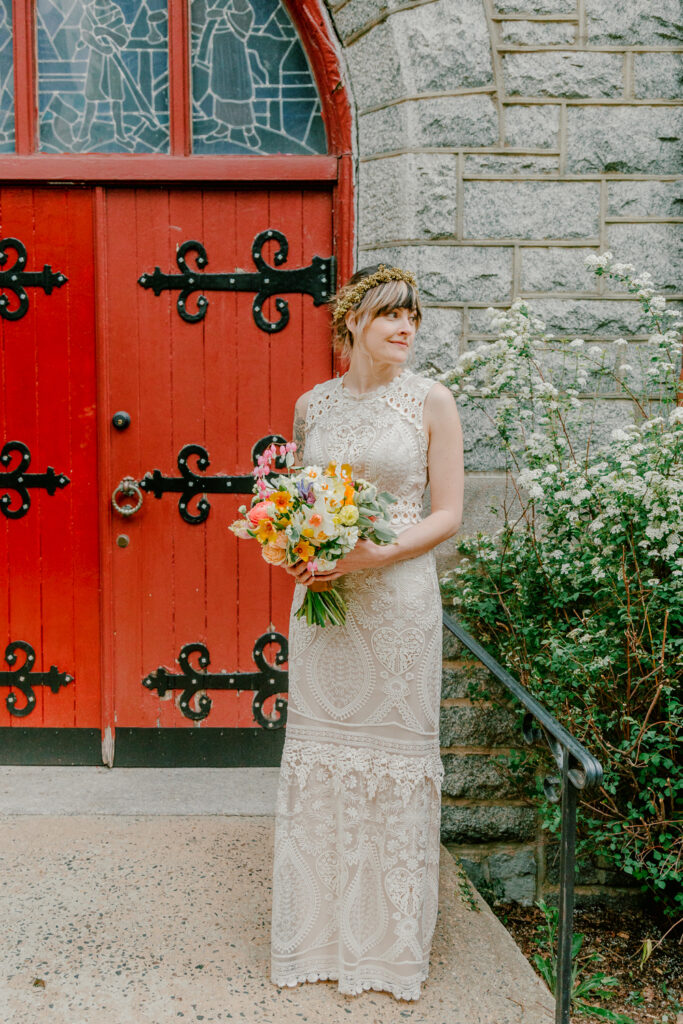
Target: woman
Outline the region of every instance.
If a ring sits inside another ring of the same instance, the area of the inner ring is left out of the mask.
[[[271,980],[278,986],[318,980],[337,980],[340,992],[354,995],[366,989],[386,990],[401,999],[416,1000],[426,976],[438,902],[441,765],[438,734],[442,646],[441,605],[433,548],[456,532],[461,522],[463,486],[462,436],[454,399],[445,386],[411,372],[408,366],[422,313],[413,274],[381,265],[361,269],[336,298],[333,315],[337,345],[350,361],[345,375],[317,385],[296,402],[294,434],[300,464],[350,463],[355,473],[399,498],[392,508],[397,540],[385,547],[363,540],[328,573],[312,576],[303,561],[288,569],[297,579],[290,623],[288,721],[278,787],[274,851]],[[310,626],[293,616],[309,586],[320,579],[337,580],[348,608],[345,626]],[[422,496],[429,479],[432,512],[422,520]]]

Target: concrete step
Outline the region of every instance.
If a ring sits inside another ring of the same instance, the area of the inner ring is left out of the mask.
[[[472,889],[475,910],[461,891],[456,863],[444,847],[441,852],[439,913],[432,949],[430,975],[417,1002],[397,1001],[387,993],[367,992],[355,997],[341,995],[333,981],[279,989],[269,981],[273,818],[220,813],[117,815],[67,813],[57,816],[35,811],[24,815],[4,815],[0,820],[0,917],[2,921],[3,961],[0,977],[0,1021],[4,1024],[182,1024],[189,1022],[261,1024],[405,1024],[552,1024],[552,999],[500,922]],[[221,770],[223,795],[229,772]],[[132,786],[128,797],[139,799]]]

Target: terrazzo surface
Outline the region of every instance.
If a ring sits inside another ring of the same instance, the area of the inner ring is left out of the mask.
[[[0,1023],[5,1024],[154,1024],[246,1022],[250,1024],[397,1024],[408,1021],[441,1024],[553,1024],[552,999],[504,928],[479,898],[474,912],[460,894],[457,868],[450,854],[441,848],[440,907],[432,950],[430,975],[417,1002],[398,1001],[386,993],[369,991],[355,997],[341,995],[332,981],[279,989],[269,981],[273,818],[236,816],[50,815],[0,816],[0,908],[2,943],[0,966]]]

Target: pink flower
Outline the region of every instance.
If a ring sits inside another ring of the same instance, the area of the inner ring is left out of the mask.
[[[272,503],[265,501],[261,501],[248,510],[247,515],[252,525],[256,526],[261,520],[269,518],[272,512]]]

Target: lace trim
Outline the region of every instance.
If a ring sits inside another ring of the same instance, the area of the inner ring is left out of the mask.
[[[390,506],[391,516],[391,521],[395,523],[416,523],[422,521],[423,506],[421,501],[410,499],[399,499],[396,503]]]
[[[382,752],[389,756],[397,756],[404,759],[429,758],[435,755],[439,756],[439,737],[436,730],[432,740],[427,736],[419,741],[409,740],[389,739],[383,736],[351,731],[352,726],[336,727],[322,725],[316,720],[314,725],[307,724],[299,725],[292,721],[287,723],[285,746],[290,745],[294,741],[301,743],[313,742],[336,746],[350,747],[358,749],[369,749],[374,752]],[[313,728],[315,732],[315,739],[311,739]]]
[[[311,771],[316,767],[322,768],[333,781],[336,791],[351,781],[356,784],[355,774],[359,773],[370,799],[374,798],[379,788],[387,782],[392,783],[406,805],[413,791],[427,778],[433,782],[440,793],[444,770],[439,752],[422,757],[409,758],[398,755],[388,755],[374,750],[362,749],[341,745],[292,740],[286,737],[281,764],[280,774],[283,779],[288,780],[295,776],[300,787],[305,788]]]
[[[341,994],[348,995],[359,995],[364,991],[371,990],[389,992],[394,998],[412,1001],[419,999],[421,993],[420,986],[428,977],[428,968],[416,975],[415,984],[407,988],[389,981],[373,978],[359,982],[354,981],[354,975],[348,974],[340,976],[338,971],[328,970],[317,971],[313,970],[303,971],[299,968],[295,973],[290,972],[277,974],[274,970],[271,974],[271,982],[278,987],[294,987],[300,983],[323,981],[339,981],[338,989]]]
[[[383,397],[384,402],[395,410],[415,426],[418,436],[421,454],[425,465],[427,460],[428,444],[423,425],[423,413],[425,400],[435,381],[412,373],[402,387],[386,393]]]

